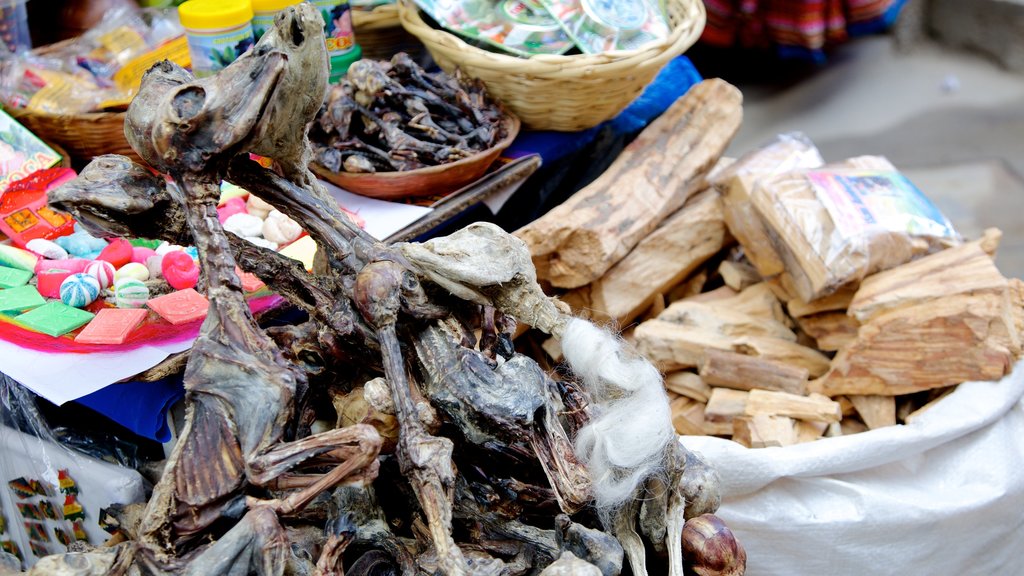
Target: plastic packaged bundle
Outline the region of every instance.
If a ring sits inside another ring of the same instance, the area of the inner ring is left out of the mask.
[[[66,551],[72,543],[81,541],[94,546],[102,543],[110,536],[100,524],[102,510],[114,504],[124,504],[144,501],[144,484],[141,475],[134,470],[98,460],[71,450],[58,442],[37,410],[31,393],[6,376],[0,375],[0,522],[0,549],[16,558],[22,568],[30,566],[43,556]]]

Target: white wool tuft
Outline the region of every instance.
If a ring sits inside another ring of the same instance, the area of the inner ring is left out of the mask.
[[[666,446],[674,437],[668,400],[659,371],[644,358],[628,354],[619,340],[609,332],[581,319],[571,319],[567,325],[561,341],[564,358],[590,394],[594,405],[594,418],[579,431],[575,444],[576,455],[587,467],[592,480],[596,504],[599,509],[616,508],[630,498],[643,481],[662,467]]]

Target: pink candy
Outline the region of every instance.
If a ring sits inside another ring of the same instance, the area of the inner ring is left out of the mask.
[[[164,278],[173,289],[182,290],[194,287],[198,281],[199,273],[199,269],[197,265],[187,253],[180,251],[175,251],[164,254],[161,265],[161,272]]]
[[[155,250],[145,247],[132,247],[132,253],[131,262],[141,263],[145,264],[147,258],[155,254]]]
[[[37,263],[34,270],[37,275],[42,272],[55,269],[63,269],[75,273],[84,272],[86,268],[92,261],[87,259],[79,258],[67,258],[69,259],[57,260],[40,259]]]
[[[240,213],[248,213],[245,199],[240,197],[236,197],[228,200],[222,205],[217,208],[219,221],[223,225],[226,220],[232,215]]]
[[[118,268],[131,261],[133,253],[133,248],[129,241],[123,238],[118,238],[111,241],[100,253],[97,259],[109,262]]]
[[[109,287],[112,285],[115,273],[115,266],[109,262],[102,260],[96,260],[87,265],[84,271],[98,281],[101,290]]]

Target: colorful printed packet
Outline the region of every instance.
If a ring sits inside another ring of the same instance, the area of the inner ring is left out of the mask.
[[[520,56],[527,57],[537,54],[562,54],[573,48],[573,43],[557,21],[533,0],[415,0],[418,6],[445,28],[477,42]]]
[[[654,0],[539,0],[546,10],[559,22],[563,29],[582,52],[592,54],[614,51],[638,49],[649,43],[666,40],[670,32],[668,20],[658,2]]]

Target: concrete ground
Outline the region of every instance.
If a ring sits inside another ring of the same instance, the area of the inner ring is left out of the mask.
[[[984,56],[923,41],[907,49],[898,49],[892,35],[860,38],[838,48],[823,67],[775,82],[765,82],[764,72],[753,81],[734,79],[745,95],[744,124],[727,153],[736,156],[781,132],[801,131],[811,137],[828,162],[866,153],[884,155],[941,208],[963,235],[972,239],[988,226],[997,226],[1005,232],[997,263],[1006,276],[1024,278],[1024,74],[1006,71]]]

